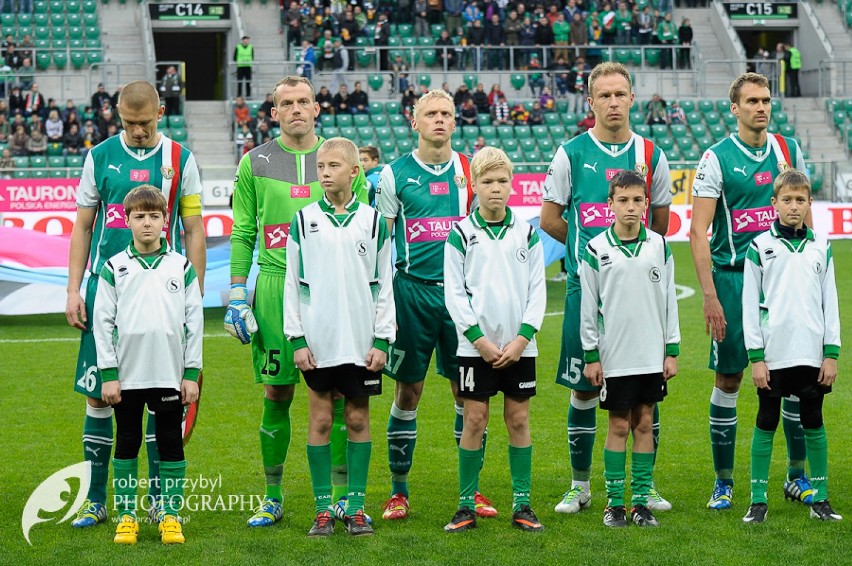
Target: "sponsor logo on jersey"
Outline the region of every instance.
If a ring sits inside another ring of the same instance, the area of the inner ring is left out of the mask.
[[[264,225],[264,229],[265,249],[272,249],[285,248],[290,229],[290,223],[282,224]]]
[[[127,229],[128,227],[125,220],[125,211],[123,205],[119,204],[107,204],[106,221],[106,228],[115,229]]]
[[[473,234],[469,237],[468,242],[468,248],[473,246],[474,245],[478,244],[478,240],[476,234]]]
[[[176,293],[180,290],[181,286],[179,280],[175,278],[171,278],[167,281],[166,286],[167,290],[171,293]]]
[[[587,163],[584,163],[584,169],[590,169],[596,173],[597,173],[596,166],[597,168],[597,162],[595,162],[595,163],[591,165]]]
[[[429,183],[430,195],[434,196],[441,195],[445,195],[449,194],[449,184],[446,182],[432,182],[434,183]]]
[[[768,260],[772,260],[776,258],[777,257],[774,253],[774,249],[772,248],[767,248],[764,253],[765,255],[765,259]]]
[[[600,256],[599,261],[599,265],[602,267],[608,265],[612,263],[610,256],[606,253],[605,253]]]
[[[406,242],[413,243],[437,241],[445,241],[452,227],[461,220],[461,217],[435,217],[431,218],[406,219]]]
[[[536,384],[536,381],[530,381],[526,382],[520,382],[518,385],[518,389],[528,389],[535,388]]]
[[[406,182],[408,183],[412,183],[418,185],[422,184],[421,183],[421,177],[419,174],[418,177],[415,179],[411,177],[408,177]]]
[[[169,180],[170,180],[174,177],[175,171],[171,166],[163,166],[159,169],[164,179]]]
[[[290,189],[290,194],[291,198],[310,198],[310,187],[306,185],[293,185]]]
[[[648,168],[647,164],[641,163],[635,165],[635,171],[639,174],[643,176],[646,176],[648,172]]]
[[[362,240],[359,240],[356,244],[356,250],[359,256],[365,256],[367,252],[367,245],[366,241]]]
[[[771,172],[759,172],[754,175],[755,184],[759,186],[768,184],[772,183],[773,179]]]
[[[318,232],[319,226],[318,228],[318,223],[315,221],[311,221],[309,227],[309,233],[314,233]]]
[[[733,230],[736,233],[753,232],[760,232],[768,230],[771,226],[772,222],[777,218],[777,213],[771,206],[740,210],[734,210],[732,215],[733,225]]]
[[[605,172],[605,177],[607,181],[609,181],[613,179],[617,174],[623,170],[624,169],[606,169]]]
[[[466,177],[459,175],[461,176],[455,176],[454,179],[456,186],[459,191],[465,190],[468,182]]]
[[[141,170],[130,170],[130,180],[136,182],[148,182],[150,179],[150,171],[146,169]]]
[[[117,277],[123,277],[127,275],[128,273],[128,268],[126,265],[122,265],[117,268],[116,273]]]
[[[653,282],[655,283],[660,281],[661,279],[661,272],[659,268],[655,266],[650,270],[649,275],[649,279]]]
[[[520,263],[524,263],[527,261],[528,257],[528,250],[524,248],[519,248],[516,252],[516,258]]]
[[[270,160],[271,154],[266,155],[258,153],[256,157],[264,159],[267,163],[268,164],[270,164]]]
[[[779,172],[782,172],[789,168],[789,165],[785,162],[782,161],[778,162],[778,168]]]
[[[120,174],[121,170],[121,168],[123,164],[119,164],[118,166],[112,164],[108,164],[108,169],[111,169],[116,171],[116,172]]]
[[[734,167],[733,170],[736,173],[740,173],[744,176],[748,176],[747,175],[745,168],[746,167]]]
[[[821,263],[818,261],[816,261],[813,266],[814,272],[817,274],[821,274],[823,270]]]

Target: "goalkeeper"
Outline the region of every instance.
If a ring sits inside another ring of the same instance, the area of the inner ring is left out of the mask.
[[[314,125],[319,109],[312,83],[303,77],[289,76],[280,80],[274,88],[272,118],[280,122],[281,135],[243,155],[236,174],[233,207],[234,224],[231,239],[231,283],[230,300],[225,319],[225,329],[245,344],[251,342],[255,382],[264,384],[264,406],[259,432],[263,465],[266,479],[266,494],[260,507],[248,521],[248,525],[254,527],[270,526],[282,518],[282,477],[291,435],[290,408],[300,373],[293,363],[293,350],[283,334],[283,312],[287,237],[293,216],[305,206],[319,200],[324,193],[316,173],[317,151],[323,140],[316,135]],[[346,472],[346,450],[347,436],[343,416],[343,397],[334,402],[334,421],[331,432],[333,497],[335,501],[346,494],[348,483]],[[256,285],[253,305],[249,308],[246,282],[251,267],[254,248],[259,239],[258,263],[260,270]],[[366,179],[361,171],[353,183],[353,191],[360,202],[367,203]]]

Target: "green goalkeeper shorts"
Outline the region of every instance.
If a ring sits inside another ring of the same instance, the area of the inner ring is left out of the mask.
[[[454,381],[458,381],[458,361],[457,356],[458,340],[455,327],[445,305],[444,286],[421,282],[398,271],[393,282],[398,330],[396,340],[389,350],[387,364],[383,372],[397,381],[405,383],[416,383],[424,380],[427,374],[433,350],[436,352],[438,374]]]
[[[742,295],[744,275],[742,271],[727,270],[714,267],[712,273],[717,295],[723,309],[726,323],[725,339],[720,342],[712,341],[708,368],[723,374],[736,374],[743,371],[748,365],[748,355],[745,347],[742,320]]]
[[[294,363],[294,353],[291,345],[284,335],[283,328],[283,314],[285,273],[269,273],[261,271],[257,279],[252,309],[258,325],[258,331],[252,335],[251,345],[255,382],[267,385],[291,385],[299,383],[299,372]]]
[[[97,353],[94,335],[92,330],[93,310],[98,285],[99,277],[94,275],[90,275],[87,282],[85,295],[86,327],[82,332],[76,367],[74,390],[91,398],[101,399],[101,375],[97,363]]]

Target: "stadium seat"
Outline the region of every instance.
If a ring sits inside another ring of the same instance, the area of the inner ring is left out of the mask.
[[[767,132],[775,134],[779,133],[779,128],[777,124],[770,122],[770,123],[767,128]]]
[[[674,124],[670,126],[670,129],[673,137],[677,139],[678,138],[683,137],[687,135],[687,126],[680,124]]]
[[[357,129],[352,126],[345,126],[343,127],[339,127],[340,131],[340,136],[346,138],[350,140],[355,140],[357,133]]]
[[[463,77],[463,81],[467,86],[469,90],[473,91],[475,88],[478,81],[477,76],[473,74],[465,74]]]
[[[50,22],[53,27],[64,27],[66,22],[65,14],[61,12],[54,12],[50,14],[49,19]]]
[[[518,139],[506,139],[504,140],[499,140],[500,148],[507,152],[512,151],[517,151],[520,146]]]
[[[531,138],[523,139],[518,141],[521,149],[525,154],[532,151],[536,150],[537,146],[536,141]]]
[[[38,155],[34,155],[29,157],[29,166],[32,168],[43,168],[47,166],[47,157]]]
[[[644,48],[645,60],[645,65],[649,67],[656,67],[659,65],[661,54],[660,49],[656,48]]]
[[[522,90],[526,84],[525,76],[521,74],[512,74],[510,80],[510,82],[513,88],[517,90]]]
[[[690,149],[683,152],[682,156],[683,160],[687,161],[696,162],[700,159],[702,153],[694,149]]]
[[[702,118],[700,112],[686,112],[686,120],[687,124],[692,125],[697,125],[702,123]]]
[[[574,125],[578,122],[581,117],[579,114],[575,114],[571,112],[565,112],[562,117],[562,124],[567,126]],[[545,116],[551,115],[553,113],[546,113]],[[548,124],[549,126],[552,124]]]
[[[339,128],[333,126],[323,127],[323,131],[322,133],[323,137],[327,138],[336,137],[340,136],[340,132]]]
[[[523,165],[520,165],[514,166],[514,173],[529,173],[530,171],[528,166],[521,164]]]
[[[373,74],[368,76],[368,83],[371,88],[376,91],[380,90],[382,88],[384,81],[384,76],[380,74]]]
[[[396,36],[392,35],[388,38],[388,46],[397,47],[401,46],[402,42],[401,38],[400,38]]]
[[[685,134],[681,136],[675,136],[675,144],[680,150],[685,151],[692,148],[693,144],[693,138]]]
[[[523,152],[525,162],[542,162],[542,157],[539,151],[533,150],[534,151]]]
[[[70,26],[78,27],[82,26],[82,21],[83,21],[81,13],[69,13],[66,18],[67,24],[70,28]]]
[[[370,114],[370,120],[371,124],[375,127],[380,127],[388,125],[388,116],[382,113],[377,114]],[[380,102],[375,104],[381,104]]]
[[[84,52],[79,50],[72,50],[70,54],[70,60],[72,67],[76,70],[80,70],[84,66],[86,57]]]
[[[371,67],[374,63],[375,59],[375,52],[364,49],[358,49],[355,53],[356,62],[358,66],[363,68],[367,67]]]
[[[544,125],[537,125],[533,126],[526,126],[530,128],[532,137],[537,140],[545,139],[549,137],[548,127]],[[517,134],[516,132],[516,137],[518,137]]]
[[[419,46],[427,47],[435,45],[435,39],[430,36],[422,36],[417,39]]]
[[[795,137],[795,126],[792,124],[783,124],[779,126],[779,133],[784,136],[791,137]]]
[[[467,148],[467,144],[465,140],[459,139],[453,139],[451,142],[451,146],[453,150],[462,153],[466,152]]]
[[[499,136],[497,132],[497,128],[493,126],[489,125],[487,126],[481,125],[479,129],[480,129],[480,135],[488,139],[497,139]]]
[[[50,21],[50,16],[46,13],[33,13],[33,24],[37,26],[47,27]]]
[[[672,161],[676,161],[680,160],[682,156],[680,148],[675,143],[670,149],[666,151],[667,158]]]
[[[479,128],[476,126],[467,126],[462,128],[462,138],[469,140],[475,140],[479,135]]]
[[[722,121],[724,124],[730,128],[733,128],[737,123],[737,118],[733,113],[728,110],[728,111],[721,113]]]
[[[84,36],[83,27],[70,27],[67,29],[68,37],[69,41],[80,41],[82,46],[82,41]]]
[[[100,28],[95,25],[85,25],[84,28],[84,34],[87,39],[96,39],[100,37]]]
[[[707,128],[702,124],[695,124],[690,126],[690,128],[692,135],[695,139],[705,136],[707,132]]]
[[[36,40],[41,39],[50,40],[50,28],[43,26],[39,26],[37,25],[34,29],[34,36]]]
[[[380,102],[374,101],[369,103],[369,111],[371,115],[380,115],[384,114],[384,105]]]
[[[91,65],[99,64],[102,60],[102,52],[99,50],[89,50],[87,54],[87,62]]]
[[[560,125],[558,126],[548,126],[549,133],[551,138],[557,142],[561,143],[561,141],[565,139],[566,135],[566,128]]]
[[[400,37],[405,38],[413,38],[413,26],[410,24],[399,24],[395,27],[397,27],[397,33]]]
[[[431,84],[432,78],[430,74],[424,74],[426,73],[418,75],[417,80],[417,84],[424,86],[428,89]]]
[[[664,136],[658,139],[655,139],[655,143],[665,152],[670,152],[674,146],[674,139],[668,136]]]
[[[629,120],[631,125],[640,124],[644,123],[645,116],[643,112],[637,110],[629,113]]]
[[[708,135],[696,139],[696,143],[699,149],[702,153],[715,143],[712,137]]]
[[[36,53],[36,68],[39,70],[44,70],[48,69],[51,63],[51,57],[50,52],[42,51]]]
[[[525,161],[523,155],[520,151],[510,151],[512,152],[507,152],[507,155],[512,162],[515,163]]]
[[[634,48],[629,50],[630,55],[629,58],[629,63],[634,65],[641,66],[642,64],[642,53],[641,49]]]
[[[175,129],[171,129],[171,133],[170,137],[175,141],[181,143],[185,143],[188,139],[188,135],[186,129],[180,128]]]
[[[86,38],[85,41],[85,47],[88,49],[99,49],[102,47],[100,38]]]
[[[370,116],[367,114],[356,114],[351,117],[354,127],[363,127],[370,126]]]
[[[84,13],[83,17],[83,21],[85,26],[98,26],[98,18],[96,13]]]
[[[48,167],[52,169],[60,168],[64,168],[66,165],[66,158],[63,156],[53,156],[48,158]]]
[[[0,15],[0,25],[6,27],[15,26],[16,22],[16,18],[15,14],[11,13],[4,13]]]
[[[530,126],[522,125],[514,126],[514,136],[519,139],[523,140],[524,139],[528,139],[532,137],[532,132]]]
[[[544,115],[544,124],[548,126],[553,125],[557,125],[561,124],[560,115],[556,112],[546,112]]]
[[[184,117],[181,115],[173,115],[168,117],[168,126],[171,128],[185,128],[186,126]]]
[[[416,38],[412,37],[402,37],[401,40],[401,45],[404,47],[414,47],[418,44]]]
[[[685,113],[687,113],[695,111],[695,102],[692,100],[679,100],[679,104]]]
[[[714,111],[712,112],[708,112],[704,114],[704,119],[708,126],[715,124],[721,123],[721,117],[720,113]]]
[[[498,139],[511,139],[515,138],[515,135],[513,126],[506,125],[502,125],[497,127],[497,135]]]
[[[718,99],[715,103],[715,110],[720,113],[722,113],[730,110],[730,99]]]
[[[380,139],[379,142],[379,148],[382,153],[390,152],[396,148],[396,142],[391,139]]]
[[[71,167],[82,167],[83,163],[83,157],[79,155],[67,155],[66,158],[66,166]]]
[[[392,129],[393,133],[393,137],[398,140],[403,139],[407,139],[411,137],[411,129],[407,126],[393,126]]]
[[[64,38],[58,38],[55,36],[51,43],[51,47],[55,50],[66,50],[68,47],[67,40]]]
[[[81,4],[80,0],[65,0],[65,9],[69,14],[73,13],[77,13],[81,11]]]
[[[776,123],[776,124],[780,126],[788,123],[789,118],[787,113],[780,111],[772,113],[772,121]]]
[[[437,39],[440,37],[441,33],[447,27],[443,24],[431,24],[430,28],[433,38]]]
[[[780,112],[782,109],[782,104],[781,100],[777,98],[773,98],[771,101],[771,109],[773,113]]]
[[[714,111],[715,107],[713,101],[704,99],[698,101],[698,111],[703,114],[705,113]]]
[[[492,122],[490,114],[481,114],[478,116],[479,120],[480,126],[491,126]]]
[[[336,114],[335,117],[337,127],[349,127],[353,126],[353,116],[350,114]]]
[[[386,126],[380,126],[378,127],[374,127],[375,132],[376,136],[379,140],[386,139],[393,139],[392,129]]]
[[[53,51],[53,62],[55,66],[58,70],[64,70],[68,63],[68,52],[64,50]]]
[[[414,144],[413,140],[409,139],[402,139],[397,141],[396,145],[399,152],[403,153],[407,153],[413,150]]]
[[[555,145],[553,141],[549,138],[537,138],[537,147],[542,153],[554,151]]]
[[[631,126],[631,128],[634,132],[643,137],[648,138],[651,136],[651,128],[649,125],[640,123],[641,124],[636,124]]]
[[[666,137],[668,134],[668,127],[663,124],[656,124],[651,126],[652,136],[654,140],[658,142],[662,138]]]

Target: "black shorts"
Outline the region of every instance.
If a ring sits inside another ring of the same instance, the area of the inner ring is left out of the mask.
[[[642,404],[651,405],[663,400],[667,394],[667,385],[661,373],[632,376],[624,376],[605,378],[603,386],[599,392],[600,406],[603,410],[615,411],[624,411],[632,409]]]
[[[757,389],[758,397],[780,398],[794,395],[802,399],[814,399],[832,392],[831,386],[824,386],[818,383],[820,368],[805,366],[797,366],[789,368],[770,370],[770,390],[762,389]]]
[[[317,392],[329,392],[336,388],[346,399],[382,395],[382,375],[380,371],[376,372],[368,371],[365,367],[352,364],[343,365],[317,369],[302,372],[305,382],[310,389]]]
[[[480,357],[459,357],[459,397],[476,399],[489,398],[501,391],[505,396],[527,398],[536,395],[536,366],[534,357],[523,357],[516,363],[505,369],[495,369]]]

